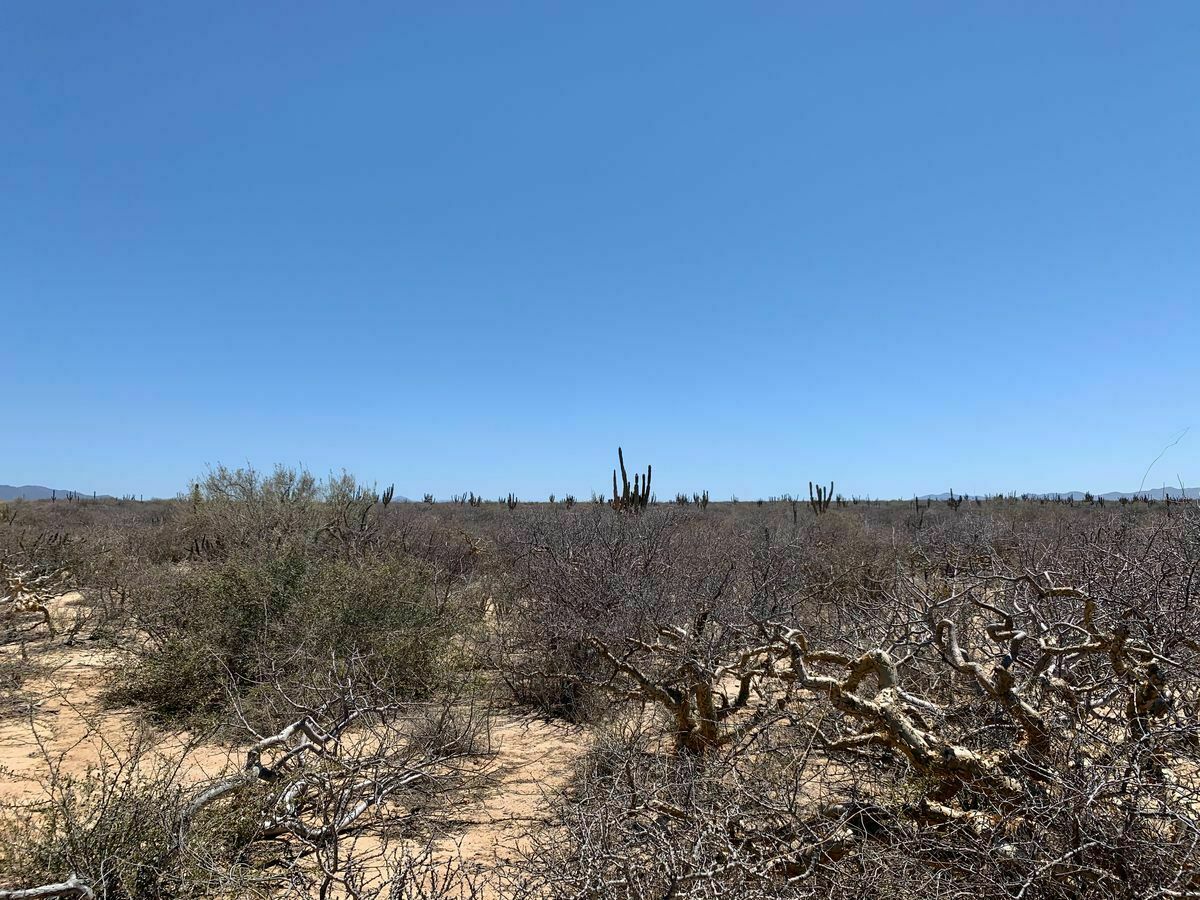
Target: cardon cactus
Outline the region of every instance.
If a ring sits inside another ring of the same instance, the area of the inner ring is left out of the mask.
[[[631,487],[623,458],[623,450],[619,446],[618,453],[621,483],[621,490],[618,494],[617,470],[613,469],[613,497],[611,503],[612,508],[619,511],[641,511],[647,506],[650,500],[650,489],[652,473],[652,467],[648,465],[644,478],[636,473]]]

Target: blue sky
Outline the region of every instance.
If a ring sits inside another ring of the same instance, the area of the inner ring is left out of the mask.
[[[343,468],[409,495],[515,491],[527,498],[605,488],[619,442],[633,464],[654,463],[659,496],[701,489],[747,497],[805,490],[809,478],[834,479],[845,493],[897,496],[937,490],[1132,490],[1163,445],[1200,420],[1200,5],[1190,3],[968,4],[188,4],[14,3],[0,25],[0,375],[5,388],[0,482],[173,496],[209,463],[304,464],[319,474]],[[1148,483],[1200,483],[1200,426],[1158,462]]]

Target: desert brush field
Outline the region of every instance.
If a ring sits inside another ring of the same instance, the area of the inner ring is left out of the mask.
[[[842,497],[831,483],[792,497],[711,503],[705,491],[656,499],[651,475],[620,460],[611,495],[533,502],[466,495],[409,502],[345,476],[319,480],[304,471],[215,468],[172,500],[60,499],[0,505],[3,612],[0,654],[0,898],[350,897],[355,898],[1024,898],[1200,896],[1200,511],[1194,502],[996,497],[887,501]]]

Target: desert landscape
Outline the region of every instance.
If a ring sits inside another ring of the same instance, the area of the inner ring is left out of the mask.
[[[0,900],[1200,900],[1200,11],[1194,3],[678,2],[231,3],[9,0],[0,30]]]
[[[468,495],[409,502],[345,476],[322,481],[302,470],[214,469],[172,501],[68,498],[4,503],[0,543],[5,576],[0,857],[5,897],[671,897],[1190,896],[1200,890],[1200,612],[1200,508],[1181,498],[965,497],[878,502],[810,484],[807,497],[712,503],[703,491],[665,501],[654,497],[652,468],[630,474],[621,453],[611,496],[536,502]]]

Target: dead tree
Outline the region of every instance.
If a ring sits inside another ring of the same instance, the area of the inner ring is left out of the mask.
[[[32,614],[38,616],[52,638],[56,632],[48,605],[55,595],[62,592],[69,577],[67,571],[58,569],[42,570],[35,568],[20,568],[0,560],[0,578],[4,579],[5,593],[0,598],[0,607],[5,618],[11,620],[21,615]]]
[[[616,651],[594,637],[588,643],[612,666],[612,677],[602,685],[629,699],[658,704],[671,715],[675,748],[692,753],[708,753],[736,742],[771,718],[776,708],[756,690],[756,681],[772,668],[772,645],[747,645],[734,654],[718,653],[713,644],[709,618],[703,611],[689,627],[659,626],[653,643],[627,637],[622,648]]]
[[[41,885],[37,887],[11,890],[0,889],[0,900],[50,900],[54,898],[58,900],[71,900],[76,897],[80,900],[94,900],[96,895],[90,887],[79,880],[76,875],[71,875],[64,882]]]
[[[474,751],[459,739],[414,743],[406,727],[411,705],[383,701],[385,693],[378,685],[362,682],[355,659],[338,662],[326,677],[320,704],[292,697],[280,683],[272,687],[284,706],[305,712],[274,734],[261,734],[242,716],[242,726],[257,738],[247,749],[242,771],[204,787],[189,803],[179,825],[182,844],[194,818],[209,806],[256,783],[267,785],[272,801],[260,828],[263,839],[289,835],[314,843],[334,838],[355,826],[368,812],[381,807],[405,790],[419,784],[450,778],[456,766]]]
[[[1012,896],[1033,896],[1033,885],[1068,884],[1070,891],[1111,893],[1139,865],[1139,884],[1169,885],[1163,896],[1186,896],[1200,889],[1196,856],[1200,783],[1193,760],[1200,724],[1180,707],[1172,673],[1191,678],[1188,695],[1194,695],[1198,646],[1182,621],[1156,616],[1154,640],[1112,614],[1092,590],[1065,583],[1060,573],[993,569],[948,575],[949,583],[902,578],[890,598],[910,624],[898,646],[877,645],[853,652],[812,644],[804,629],[776,621],[724,628],[749,638],[738,651],[714,638],[721,625],[702,620],[687,628],[660,626],[653,640],[591,641],[612,669],[611,691],[669,712],[676,749],[690,757],[719,758],[731,770],[714,781],[711,766],[673,788],[661,782],[664,773],[635,775],[636,754],[611,771],[623,772],[577,834],[598,852],[624,861],[609,876],[639,896],[655,896],[674,883],[676,896],[700,896],[705,879],[730,878],[773,887],[761,896],[781,896],[779,886],[850,877],[838,868],[844,860],[894,858],[897,866],[912,866],[904,847],[918,848],[965,878],[991,878]],[[791,788],[762,785],[753,740],[767,741],[781,716],[798,735],[786,743],[810,748],[803,763],[825,773],[845,772],[843,793],[782,805]],[[981,862],[977,847],[995,848]],[[598,865],[596,856],[578,875]]]

